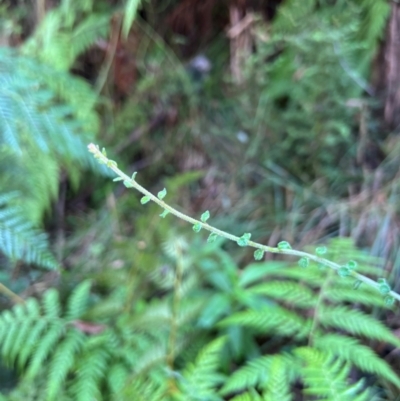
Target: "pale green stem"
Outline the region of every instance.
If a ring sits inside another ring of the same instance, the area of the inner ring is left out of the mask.
[[[101,151],[97,145],[91,144],[87,146],[89,150],[95,157],[101,163],[105,165],[112,170],[125,182],[129,183],[131,187],[137,190],[164,209],[181,219],[186,221],[194,225],[200,225],[201,228],[237,243],[241,238],[216,228],[206,223],[191,217],[175,209],[151,193],[118,168],[116,162],[111,160]],[[292,249],[284,249],[276,247],[271,247],[249,240],[246,245],[252,247],[271,253],[277,253],[281,254],[307,258],[318,263],[326,266],[336,271],[343,267],[343,266],[319,256]],[[379,283],[367,277],[352,270],[347,273],[354,278],[374,288],[379,291],[380,285]],[[395,298],[400,301],[400,294],[391,291],[385,295]]]
[[[0,293],[2,293],[6,296],[10,298],[15,304],[21,303],[25,303],[25,300],[6,287],[6,286],[1,283],[0,284]]]

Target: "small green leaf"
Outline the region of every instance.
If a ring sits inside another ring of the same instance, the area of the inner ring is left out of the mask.
[[[325,246],[319,246],[321,247],[317,247],[315,251],[317,255],[321,256],[327,253],[327,247]]]
[[[167,192],[168,191],[164,188],[162,191],[158,192],[158,195],[157,195],[160,200],[161,200],[166,196]]]
[[[298,264],[299,266],[303,268],[307,268],[308,267],[310,262],[308,258],[304,257],[303,257],[299,259]]]
[[[352,260],[350,261],[345,265],[351,270],[352,270],[356,269],[357,265],[357,262],[356,262]]]
[[[339,276],[342,277],[346,277],[350,275],[351,273],[350,274],[350,269],[346,266],[341,266],[337,271]]]
[[[360,280],[356,280],[353,285],[353,289],[357,290],[360,286],[362,283],[362,281]]]
[[[140,201],[143,205],[147,203],[151,200],[150,196],[145,196],[143,197],[142,197]]]
[[[169,213],[169,211],[165,209],[164,209],[162,213],[159,215],[161,218],[165,218]]]
[[[197,232],[196,233],[200,232],[200,231],[202,227],[203,226],[199,223],[196,223],[193,227],[193,231]]]
[[[123,183],[126,188],[132,188],[133,186],[133,185],[130,181],[126,180],[124,180]]]
[[[379,289],[380,293],[384,295],[388,294],[391,290],[391,288],[388,284],[385,278],[379,278],[378,281],[379,285]]]
[[[242,247],[243,247],[247,246],[251,237],[251,233],[245,233],[238,239],[237,244]]]
[[[379,289],[380,293],[384,295],[388,294],[389,292],[390,294],[391,288],[388,284],[380,284]]]
[[[262,259],[264,255],[265,251],[261,249],[257,249],[254,253],[254,259],[257,260],[262,260]]]
[[[211,233],[208,238],[207,241],[207,243],[211,243],[215,242],[218,236],[216,233]]]
[[[118,176],[119,177],[114,178],[113,181],[116,182],[124,180],[123,178]]]
[[[204,212],[201,216],[201,221],[205,223],[210,217],[210,214],[208,210]]]
[[[115,161],[111,160],[107,160],[106,165],[108,165],[106,166],[110,168],[113,167],[117,167],[117,163]]]
[[[106,158],[107,156],[106,151],[104,147],[102,149],[102,153]]]
[[[290,244],[286,241],[282,241],[278,243],[278,249],[283,250],[292,249]]]
[[[391,296],[387,296],[384,298],[384,302],[386,306],[392,306],[394,304],[395,300],[395,298]]]
[[[132,181],[133,179],[134,181],[137,174],[137,172],[134,172],[131,177]]]

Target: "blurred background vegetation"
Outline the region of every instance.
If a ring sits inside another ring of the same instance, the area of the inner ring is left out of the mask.
[[[170,216],[160,219],[157,205],[140,206],[139,195],[111,181],[109,173],[94,162],[86,147],[89,142],[99,143],[126,173],[138,171],[138,181],[153,192],[168,188],[168,202],[195,217],[209,209],[213,225],[237,235],[251,231],[256,241],[274,246],[283,239],[299,250],[326,243],[334,261],[357,260],[361,269],[373,278],[386,277],[394,290],[399,291],[400,257],[399,157],[400,75],[400,4],[384,0],[39,0],[2,0],[0,7],[0,303],[3,313],[0,322],[1,353],[0,384],[1,400],[250,400],[400,400],[399,308],[385,309],[382,297],[362,287],[354,293],[352,282],[346,283],[315,265],[306,270],[296,267],[297,262],[266,255],[262,262],[253,264],[251,252],[222,241],[208,245],[203,237]]]

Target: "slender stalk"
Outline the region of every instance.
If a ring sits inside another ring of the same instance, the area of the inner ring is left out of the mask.
[[[2,293],[9,298],[16,304],[25,303],[25,300],[6,287],[6,286],[1,283],[0,284],[0,293]]]
[[[105,151],[101,151],[97,145],[89,144],[88,149],[100,163],[105,165],[117,174],[127,187],[134,188],[164,209],[179,218],[210,232],[235,242],[239,242],[242,238],[216,228],[207,223],[193,218],[175,209],[153,194],[135,181],[134,176],[130,177],[119,169],[116,162],[107,158]],[[277,247],[271,247],[249,240],[247,240],[246,245],[266,252],[273,253],[296,256],[302,258],[306,258],[328,267],[338,272],[343,268],[343,266],[322,257],[305,252],[292,249],[284,249]],[[380,291],[381,284],[353,270],[348,270],[347,275],[352,277],[361,282]],[[390,290],[390,291],[384,294],[400,301],[400,294]]]

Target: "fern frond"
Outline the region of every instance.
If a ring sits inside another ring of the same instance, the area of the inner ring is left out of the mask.
[[[110,393],[116,395],[114,396],[120,395],[126,383],[128,376],[128,371],[125,365],[118,363],[112,365],[108,371],[107,378],[107,383],[110,390]]]
[[[400,379],[388,364],[381,358],[374,353],[372,349],[359,343],[356,339],[337,334],[325,334],[314,340],[314,346],[323,352],[327,353],[331,353],[341,359],[352,364],[357,367],[362,371],[374,374],[380,378],[386,379],[398,387],[400,387]]]
[[[384,298],[380,293],[368,287],[362,286],[356,290],[353,287],[353,283],[346,284],[342,283],[336,283],[328,287],[324,292],[324,298],[333,302],[337,304],[341,304],[347,302],[354,304],[358,303],[367,306],[372,306],[385,307]]]
[[[38,375],[42,368],[43,364],[53,351],[62,336],[65,332],[64,325],[60,322],[52,322],[47,328],[47,330],[43,337],[41,337],[40,341],[37,346],[33,351],[31,359],[29,362],[27,371],[26,372],[26,377],[29,379],[33,379]]]
[[[321,284],[324,278],[323,272],[319,269],[311,267],[306,269],[297,267],[291,268],[282,268],[278,273],[277,271],[277,276],[293,280],[297,282],[301,282],[312,288],[320,288]]]
[[[167,350],[166,345],[162,343],[160,345],[160,341],[149,341],[149,345],[148,348],[141,352],[134,354],[136,362],[132,365],[134,368],[136,374],[141,374],[147,371],[152,367],[165,361],[167,356]]]
[[[220,354],[222,349],[226,342],[226,337],[220,337],[206,345],[200,352],[193,364],[186,368],[180,381],[180,385],[183,391],[183,394],[190,399],[195,399],[194,394],[196,394],[196,398],[213,400],[220,399],[216,394],[215,387],[221,383],[223,377],[216,372],[220,365]]]
[[[303,380],[306,385],[305,393],[314,396],[318,396],[318,400],[329,401],[368,401],[371,396],[367,390],[363,390],[363,385],[362,381],[350,386],[347,382],[350,370],[350,365],[344,363],[339,359],[335,359],[315,349],[306,347],[296,349],[295,354],[305,363],[300,372]]]
[[[138,401],[170,401],[180,399],[177,397],[169,397],[168,381],[165,375],[160,374],[156,375],[152,374],[153,375],[147,375],[135,376],[134,380],[131,380],[129,384],[120,393],[115,395],[114,401],[129,401],[133,400]]]
[[[273,360],[271,364],[269,373],[268,378],[264,386],[265,390],[263,394],[265,401],[273,401],[277,400],[284,401],[290,401],[293,399],[291,395],[290,382],[290,378],[288,372],[288,367],[287,360],[283,356],[277,355],[278,356],[273,356]]]
[[[53,288],[51,288],[45,292],[42,301],[45,316],[53,320],[57,319],[61,314],[61,306],[58,291]]]
[[[77,319],[81,317],[87,309],[87,306],[90,293],[91,283],[89,280],[85,280],[76,287],[71,295],[68,300],[66,313],[64,317],[67,321],[71,321]]]
[[[399,347],[400,345],[400,340],[385,326],[381,322],[359,310],[355,310],[344,306],[338,306],[334,307],[326,307],[322,308],[319,314],[319,322],[326,327],[333,327],[342,330],[344,330],[354,335],[358,335],[363,336],[368,339],[384,341]]]
[[[91,166],[92,162],[87,154],[86,147],[87,141],[93,138],[98,126],[98,118],[94,111],[96,96],[87,84],[83,81],[66,73],[53,70],[49,67],[5,49],[0,49],[0,108],[5,118],[0,120],[0,126],[3,138],[3,142],[18,152],[21,152],[23,141],[31,140],[45,153],[52,149],[61,155]]]
[[[264,401],[264,398],[258,394],[255,390],[249,390],[249,391],[236,396],[231,399],[231,401]]]
[[[275,305],[271,305],[270,307],[265,307],[259,310],[249,310],[242,312],[238,312],[233,314],[227,318],[223,319],[219,326],[225,327],[232,325],[237,325],[250,327],[258,332],[266,334],[278,334],[284,336],[293,336],[296,338],[302,338],[306,336],[311,326],[311,321],[304,319],[297,314]]]
[[[247,364],[236,371],[228,377],[224,385],[220,391],[222,395],[242,391],[248,388],[254,387],[255,388],[264,383],[267,378],[272,365],[274,356],[269,355],[267,356],[263,356],[252,360],[246,363]]]
[[[82,348],[85,341],[85,335],[77,330],[73,329],[69,330],[61,344],[57,346],[56,352],[52,358],[49,368],[49,373],[47,383],[47,396],[46,400],[51,401],[56,399],[64,382],[65,382],[67,375],[74,365],[77,354]]]
[[[297,373],[296,360],[290,355],[280,354],[278,355],[268,355],[256,358],[246,363],[246,365],[240,368],[228,377],[224,385],[220,391],[221,394],[226,396],[228,394],[250,389],[265,389],[264,395],[267,395],[273,399],[273,394],[279,394],[276,399],[286,399],[290,393],[290,384],[295,378]]]
[[[298,283],[290,281],[270,281],[251,287],[248,291],[248,293],[261,295],[295,305],[296,307],[303,308],[308,308],[312,307],[316,304],[317,298],[315,294],[308,288]]]
[[[28,337],[33,334],[33,328],[36,328],[40,314],[40,308],[38,302],[34,299],[28,299],[25,305],[26,310],[26,314],[22,318],[19,327],[18,331],[13,341],[12,347],[8,350],[6,346],[3,347],[2,352],[3,355],[8,355],[13,364],[14,364],[18,357],[22,355],[27,346],[26,342]]]
[[[58,264],[54,257],[49,250],[49,245],[47,235],[34,227],[26,218],[23,211],[20,207],[10,205],[18,198],[18,194],[14,192],[15,193],[3,194],[0,197],[0,251],[6,256],[12,260],[21,260],[27,263],[35,264],[46,268],[53,269],[57,268]]]
[[[59,70],[66,71],[71,68],[77,57],[84,51],[88,49],[98,40],[102,38],[106,38],[108,33],[110,16],[106,15],[92,13],[80,22],[77,22],[82,12],[73,2],[69,8],[59,7],[48,12],[35,32],[23,46],[24,53],[35,57]]]
[[[107,347],[99,346],[98,339],[94,339],[93,344],[90,338],[86,343],[84,349],[84,353],[80,355],[76,368],[76,378],[71,388],[71,392],[77,401],[90,401],[94,399],[101,399],[101,394],[100,383],[105,377],[107,370],[110,354]]]
[[[48,327],[48,322],[44,319],[39,319],[36,323],[31,329],[28,335],[25,340],[24,346],[20,349],[18,357],[18,364],[21,368],[25,366],[29,358],[34,352],[34,351],[45,332]]]

